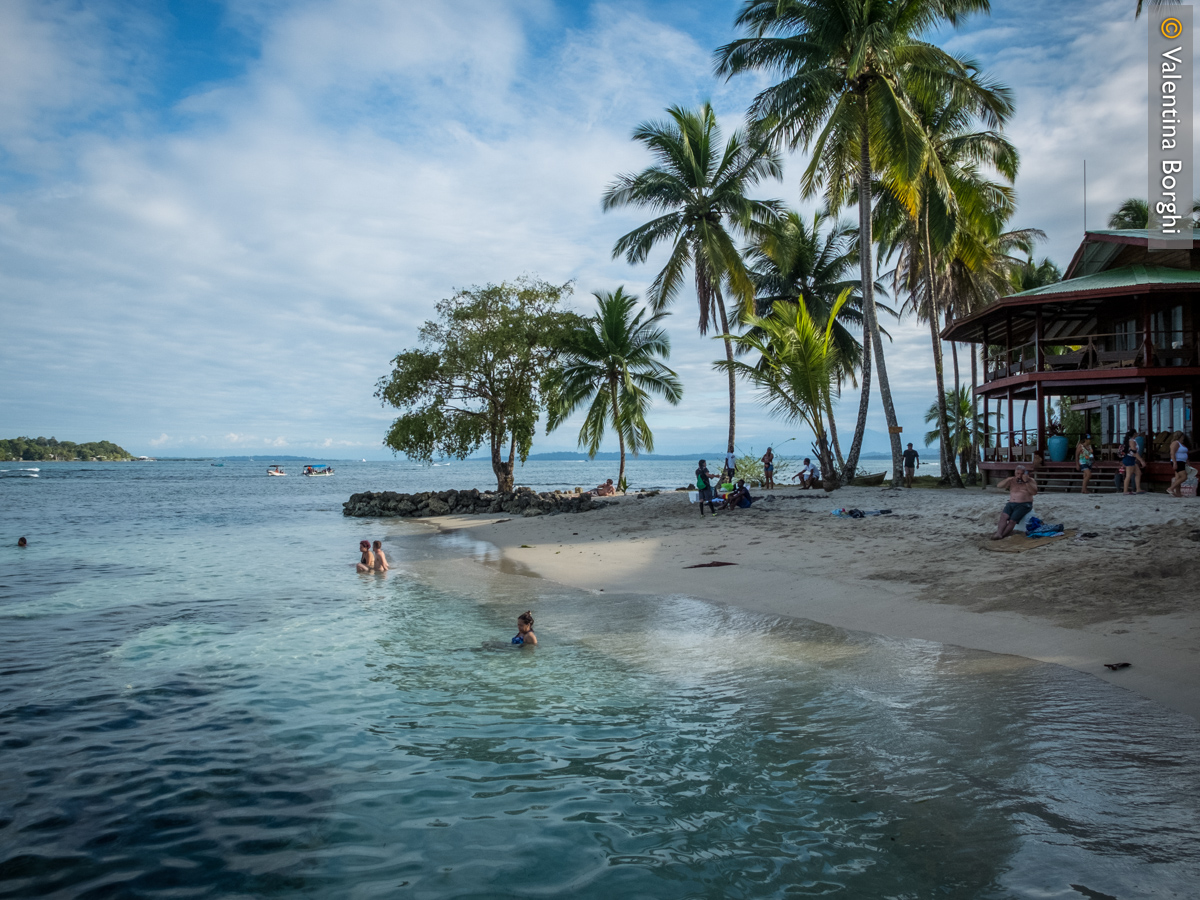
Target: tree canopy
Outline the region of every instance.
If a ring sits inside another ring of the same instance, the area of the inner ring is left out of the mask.
[[[59,441],[53,437],[48,439],[41,436],[33,438],[23,436],[9,439],[0,439],[0,459],[34,461],[63,460],[90,460],[96,458],[107,460],[126,460],[134,458],[131,454],[116,444],[108,441],[90,442],[79,444],[68,441]]]
[[[437,320],[427,321],[419,333],[420,347],[404,351],[395,357],[391,374],[378,380],[376,395],[384,405],[404,410],[388,431],[384,444],[416,460],[429,461],[436,456],[464,459],[486,442],[499,490],[511,490],[515,461],[527,459],[544,401],[542,385],[567,334],[581,326],[580,316],[559,310],[559,303],[573,292],[571,283],[556,285],[544,281],[526,278],[464,290],[437,303]]]

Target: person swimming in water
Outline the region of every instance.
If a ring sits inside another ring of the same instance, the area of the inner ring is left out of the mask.
[[[390,568],[380,540],[375,540],[373,544],[372,550],[374,558],[373,569],[379,572],[387,572]]]
[[[22,536],[18,538],[17,546],[22,548],[27,546],[27,541],[26,537]]]
[[[364,539],[360,541],[360,545],[361,557],[359,562],[356,566],[356,572],[361,573],[367,573],[373,570],[375,566],[375,559],[371,549],[370,541]]]
[[[534,619],[530,610],[518,616],[518,633],[512,638],[511,643],[515,645],[525,645],[523,644],[535,645],[538,643],[537,638],[533,631]]]

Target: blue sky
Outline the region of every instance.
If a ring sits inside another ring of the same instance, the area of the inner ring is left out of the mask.
[[[730,130],[762,82],[748,76],[725,84],[711,77],[712,49],[732,38],[736,2],[573,2],[488,0],[412,3],[389,0],[117,2],[10,1],[0,5],[0,433],[114,440],[137,454],[277,453],[387,458],[381,439],[393,415],[373,398],[374,384],[442,298],[461,287],[530,275],[576,283],[575,305],[586,310],[592,292],[618,286],[642,294],[657,269],[611,260],[612,241],[639,222],[634,212],[601,213],[598,198],[614,174],[647,164],[628,134],[669,105],[712,100]],[[973,55],[1016,92],[1017,113],[1008,131],[1022,153],[1017,226],[1044,228],[1050,238],[1041,250],[1065,266],[1082,233],[1081,166],[1088,158],[1090,226],[1096,227],[1123,198],[1145,193],[1145,23],[1132,21],[1133,0],[1013,0],[941,39],[952,50]],[[720,347],[695,333],[694,297],[683,294],[671,319],[672,362],[686,385],[683,405],[653,410],[659,452],[709,450],[724,444],[724,377],[710,368]],[[934,390],[927,329],[909,320],[894,325],[887,360],[906,436],[919,432]],[[760,448],[798,433],[761,413],[745,389],[739,399],[739,444]],[[796,188],[803,157],[795,157],[783,182],[764,185],[762,192],[809,211]],[[571,424],[535,442],[535,451],[575,448]],[[876,396],[866,449],[886,449],[886,429]],[[848,435],[857,399],[848,392],[838,420]]]

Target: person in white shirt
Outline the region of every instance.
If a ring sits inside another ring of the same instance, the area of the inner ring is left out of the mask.
[[[726,482],[732,482],[736,469],[736,457],[734,451],[726,452],[724,466],[724,474]]]
[[[815,487],[818,480],[819,482],[819,470],[811,462],[810,458],[805,458],[801,469],[793,476],[793,480],[799,479],[801,488],[808,489]]]

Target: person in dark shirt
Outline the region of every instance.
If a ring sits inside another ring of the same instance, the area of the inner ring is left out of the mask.
[[[917,467],[918,469],[920,464],[919,457],[919,453],[913,448],[913,444],[909,443],[906,450],[903,453],[904,475],[905,487],[912,488],[912,481]]]
[[[697,491],[699,495],[700,509],[701,516],[704,517],[704,503],[708,503],[712,515],[716,517],[716,509],[713,501],[714,495],[713,476],[707,469],[706,460],[701,459],[695,473]]]

